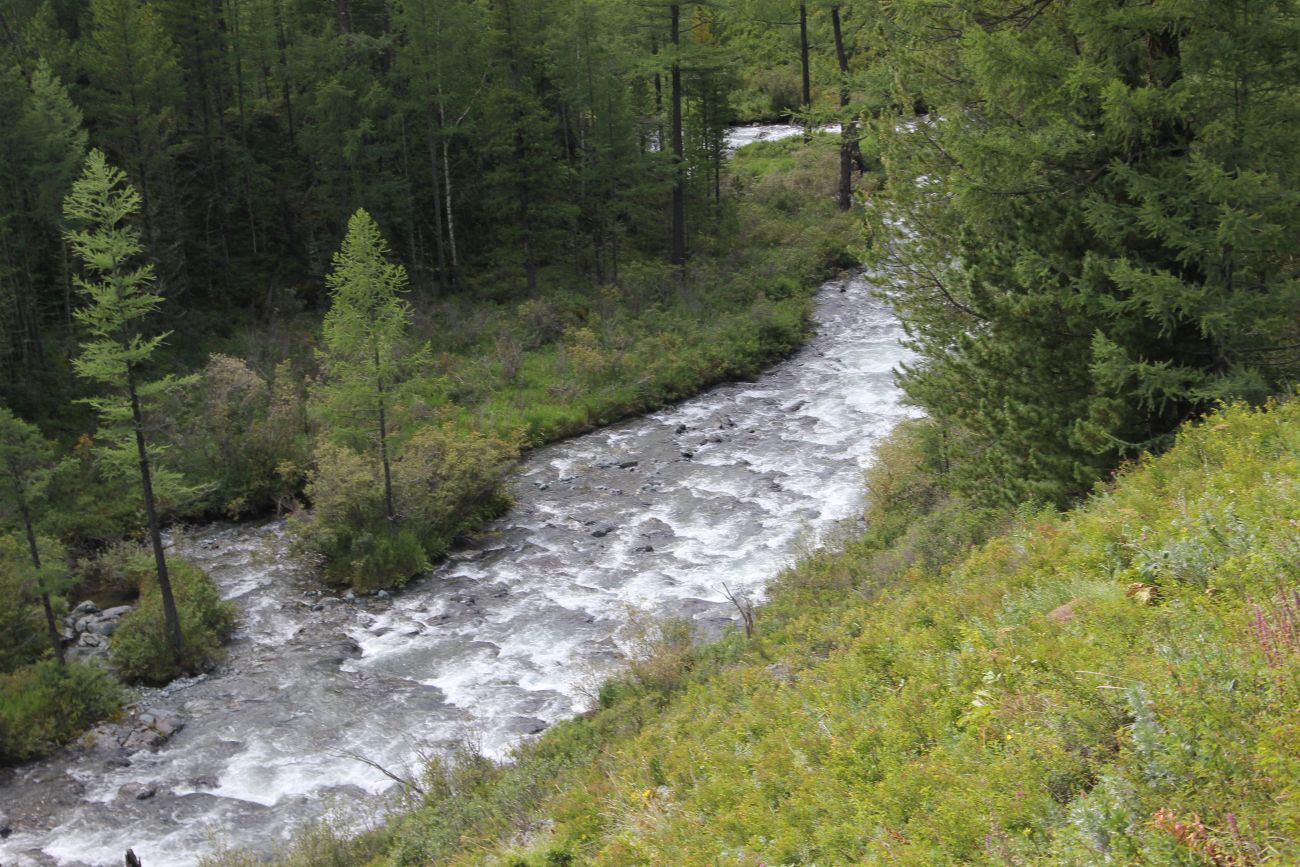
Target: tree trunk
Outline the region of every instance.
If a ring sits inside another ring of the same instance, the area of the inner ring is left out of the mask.
[[[440,287],[445,289],[450,285],[446,249],[444,239],[442,201],[442,181],[438,155],[438,136],[436,131],[432,104],[426,110],[426,131],[434,196],[434,226],[436,237],[436,253],[438,269],[438,280]]]
[[[374,345],[373,357],[377,376],[379,446],[384,479],[386,517],[390,530],[394,528],[396,523],[396,517],[390,463],[387,446],[385,394],[382,375],[379,374],[380,358],[378,346]]]
[[[841,110],[841,123],[840,172],[838,194],[838,205],[841,210],[849,210],[852,205],[852,174],[854,145],[856,137],[856,123],[850,121],[846,110],[849,103],[848,62],[843,39],[839,6],[831,6],[831,14],[836,52],[840,77],[839,103]]]
[[[684,269],[686,258],[685,219],[685,190],[684,151],[682,125],[682,89],[680,59],[680,4],[672,4],[670,8],[671,16],[671,40],[674,47],[671,70],[671,131],[674,168],[674,183],[672,195],[672,218],[671,263],[679,271],[679,279]]]
[[[804,125],[804,139],[807,143],[811,139],[811,123],[807,115],[811,105],[810,68],[809,50],[807,26],[807,4],[801,3],[799,7],[800,51],[802,84],[801,105],[805,114]]]
[[[447,140],[445,136],[442,145],[443,175],[445,194],[445,205],[446,221],[451,260],[451,281],[454,287],[456,283],[459,265],[453,214],[452,177],[451,179]]]
[[[166,624],[176,663],[180,664],[183,647],[183,639],[179,617],[170,581],[155,504],[150,464],[143,427],[142,413],[133,370],[127,366],[127,388],[130,402],[140,470],[142,491]]]
[[[23,486],[15,472],[13,476],[14,491],[19,513],[23,523],[31,561],[39,576],[42,565],[37,541]],[[48,635],[59,666],[65,667],[65,653],[52,606],[49,594],[45,586],[41,583],[40,591],[47,627]]]
[[[348,46],[352,46],[352,35],[353,31],[351,15],[350,0],[335,0],[337,22],[340,34],[344,37],[345,42]]]

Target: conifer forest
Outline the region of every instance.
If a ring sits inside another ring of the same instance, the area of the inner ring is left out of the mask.
[[[1290,865],[1300,858],[1300,2],[1269,0],[0,0],[0,865],[156,867],[504,865]]]

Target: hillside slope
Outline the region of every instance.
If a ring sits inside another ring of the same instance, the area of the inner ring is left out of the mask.
[[[1300,863],[1300,456],[1300,401],[1265,409],[1230,408],[1181,433],[1176,448],[1135,468],[1073,513],[1022,515],[1006,531],[940,569],[925,565],[960,544],[963,524],[977,519],[957,508],[923,532],[897,534],[891,551],[871,535],[838,553],[817,554],[782,577],[752,639],[739,635],[694,651],[666,626],[656,651],[603,691],[597,712],[556,727],[505,768],[469,756],[431,768],[415,809],[382,831],[346,845],[351,859],[378,863],[597,864],[1213,864]],[[300,843],[299,855],[324,844],[318,832]]]

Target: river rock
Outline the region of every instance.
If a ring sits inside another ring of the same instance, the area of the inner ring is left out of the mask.
[[[97,620],[89,625],[86,630],[92,633],[105,637],[110,636],[115,633],[119,625],[119,621],[115,618]]]
[[[127,783],[120,787],[116,795],[116,799],[120,801],[136,800],[141,801],[149,799],[155,796],[157,792],[157,786],[154,784],[138,783]]]
[[[122,748],[131,754],[145,750],[155,749],[165,743],[166,738],[159,733],[147,728],[133,730],[122,743]]]
[[[119,618],[132,611],[134,607],[130,605],[122,605],[101,611],[100,616],[106,618]]]
[[[99,609],[96,604],[88,600],[80,603],[72,609],[70,616],[75,618],[91,614],[95,614],[99,613]]]
[[[612,525],[607,524],[599,527],[591,532],[590,535],[595,538],[603,538],[616,529],[616,527]]]
[[[12,833],[12,826],[6,814],[0,811],[0,839],[7,839]]]

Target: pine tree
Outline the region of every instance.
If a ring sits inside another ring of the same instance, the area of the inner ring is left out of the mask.
[[[179,490],[180,478],[156,467],[157,450],[147,442],[144,415],[148,403],[179,382],[171,378],[150,382],[141,379],[142,370],[169,334],[147,335],[144,320],[156,313],[163,299],[154,291],[154,265],[138,262],[143,252],[138,231],[130,222],[140,211],[141,198],[120,170],[108,164],[103,153],[96,148],[88,155],[83,172],[66,199],[63,210],[70,227],[67,238],[84,271],[76,280],[86,304],[75,313],[86,333],[74,365],[77,375],[106,389],[107,394],[86,400],[101,416],[101,435],[108,441],[107,461],[115,470],[126,471],[133,459],[139,474],[142,496],[171,646],[179,663],[184,642],[163,548],[155,493],[157,488]]]

